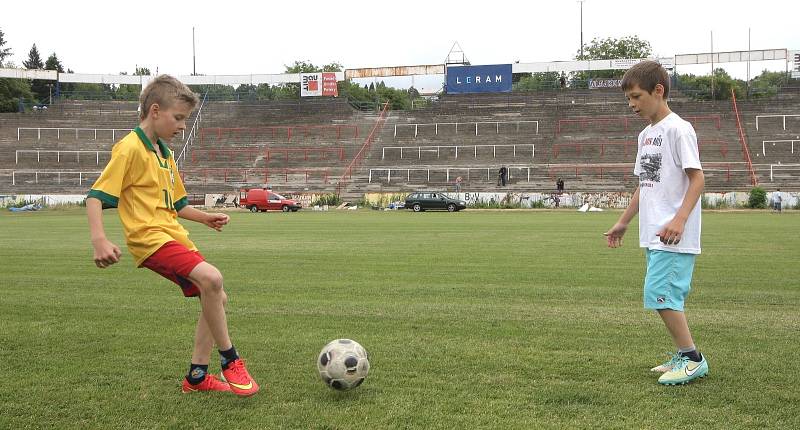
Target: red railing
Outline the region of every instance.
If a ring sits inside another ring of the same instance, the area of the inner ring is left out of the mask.
[[[291,141],[292,137],[302,131],[303,137],[308,137],[313,130],[318,130],[323,133],[327,130],[332,130],[336,132],[336,139],[342,139],[342,129],[348,129],[352,131],[352,136],[345,138],[358,138],[359,133],[357,125],[338,124],[336,125],[282,125],[258,127],[224,128],[219,127],[205,128],[201,129],[200,134],[200,144],[204,143],[206,136],[216,136],[217,140],[221,139],[225,137],[232,139],[248,138],[251,143],[256,141],[260,137],[269,137],[274,139],[280,135],[285,135],[287,141]]]
[[[732,100],[736,121],[740,142],[743,149],[744,159],[747,163],[748,168],[750,176],[751,185],[756,186],[758,185],[757,177],[753,168],[752,161],[745,137],[744,132],[742,127],[734,90],[732,87],[731,91],[732,95]]]
[[[321,160],[327,160],[332,153],[340,161],[344,160],[344,147],[315,147],[313,148],[247,148],[225,149],[197,149],[192,152],[191,162],[194,166],[203,158],[210,162],[215,160],[220,156],[225,156],[229,162],[233,162],[241,155],[247,156],[248,161],[253,162],[259,156],[263,156],[266,162],[270,161],[274,158],[274,154],[283,154],[284,159],[288,164],[290,157],[289,153],[302,154],[304,161],[309,161],[309,154],[318,154]],[[206,157],[202,157],[203,153]]]
[[[259,182],[266,184],[270,183],[270,175],[279,178],[282,176],[284,185],[289,182],[289,175],[305,175],[305,184],[312,178],[316,177],[325,184],[328,184],[329,176],[329,168],[316,169],[266,168],[201,168],[199,169],[191,169],[181,172],[182,178],[202,181],[203,184],[212,183],[217,183],[221,177],[223,183],[232,182],[242,182],[246,183]]]
[[[579,178],[583,175],[594,175],[601,180],[613,173],[622,173],[623,180],[627,180],[634,177],[632,165],[622,164],[587,164],[575,165],[565,164],[563,165],[552,165],[548,166],[548,175],[552,181],[557,177],[562,176],[570,178]],[[725,178],[725,182],[731,182],[732,173],[732,168],[731,163],[703,163],[704,170],[709,171],[724,173]]]
[[[552,149],[552,159],[558,158],[563,148],[573,148],[579,157],[585,148],[600,148],[600,152],[599,156],[604,157],[606,146],[618,147],[623,145],[624,149],[624,155],[627,157],[631,151],[630,148],[634,148],[638,145],[637,141],[613,141],[585,142],[570,142],[554,143]],[[728,142],[721,140],[698,140],[698,146],[701,151],[713,145],[718,147],[718,151],[723,158],[727,158],[728,148]]]
[[[352,177],[352,170],[360,164],[370,148],[373,140],[378,129],[385,121],[385,117],[389,107],[389,103],[387,101],[384,105],[379,117],[358,153],[354,157],[340,178],[336,188],[337,195],[341,195],[342,188],[347,185]]]
[[[639,121],[645,121],[642,118],[633,116],[623,116],[601,117],[576,117],[561,119],[557,120],[555,131],[555,136],[557,136],[566,128],[571,124],[579,125],[582,129],[592,124],[597,129],[607,131],[609,126],[621,126],[623,131],[629,131],[630,127],[630,122],[634,120]],[[704,121],[708,121],[713,123],[717,130],[721,129],[721,119],[719,115],[711,114],[713,115],[689,116],[684,116],[681,118],[694,124]]]

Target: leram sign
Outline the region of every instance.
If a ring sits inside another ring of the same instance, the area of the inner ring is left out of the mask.
[[[455,66],[447,67],[447,81],[446,92],[450,94],[492,92],[510,92],[512,89],[512,64],[501,64],[499,65],[461,66]]]

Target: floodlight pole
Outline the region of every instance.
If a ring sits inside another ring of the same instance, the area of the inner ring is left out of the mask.
[[[711,93],[712,101],[716,100],[715,99],[714,90],[715,90],[714,85],[715,81],[714,64],[714,59],[713,36],[713,29],[710,33],[711,51],[711,59],[710,57],[711,63]]]
[[[585,0],[577,0],[580,5],[580,59],[583,60],[584,51],[583,50],[584,46],[583,39],[583,4]]]
[[[746,91],[746,96],[748,100],[749,98],[750,70],[750,66],[751,44],[751,30],[752,29],[748,28],[748,50],[747,59],[748,57],[747,66],[747,70]]]
[[[192,75],[196,77],[196,63],[195,44],[195,27],[193,27],[192,32],[193,55],[193,71]]]

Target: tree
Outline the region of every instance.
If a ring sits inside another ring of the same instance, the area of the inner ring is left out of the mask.
[[[326,72],[333,72],[342,71],[342,65],[337,62],[333,62],[322,67],[319,67],[308,61],[300,60],[296,60],[291,66],[285,65],[285,73],[303,73]]]
[[[28,60],[23,62],[26,69],[37,70],[42,69],[44,65],[41,59],[38,49],[34,43],[29,53]]]
[[[771,72],[764,70],[760,75],[752,79],[750,83],[750,92],[752,97],[771,97],[777,94],[778,88],[785,84],[786,84],[787,76],[785,72]]]
[[[713,81],[713,95],[712,92],[712,75],[696,76],[691,74],[685,75],[677,75],[675,78],[675,89],[695,100],[729,100],[731,97],[731,88],[735,91],[738,97],[743,97],[745,90],[745,82],[742,80],[737,80],[733,78],[722,68],[718,68],[714,70]]]
[[[532,90],[551,89],[558,88],[560,75],[559,72],[537,72],[520,78],[518,82],[514,84],[513,91],[525,91]]]
[[[0,67],[3,67],[3,62],[5,58],[11,55],[12,55],[11,48],[3,48],[3,46],[7,43],[4,38],[4,34],[2,30],[0,30]]]
[[[329,64],[324,66],[323,65],[322,71],[325,72],[338,72],[342,71],[343,67],[340,63],[336,62],[333,62]]]
[[[641,39],[637,36],[628,36],[620,39],[610,38],[601,39],[595,38],[587,44],[584,44],[584,53],[582,57],[579,50],[575,56],[575,60],[623,59],[633,59],[646,58],[652,56],[652,48],[649,42]],[[572,81],[584,82],[591,78],[605,78],[620,79],[624,73],[624,70],[601,70],[597,71],[576,72],[572,74]]]
[[[34,97],[31,91],[31,85],[28,80],[22,79],[0,78],[0,112],[17,112],[21,100],[25,104],[32,104],[34,101]]]
[[[64,68],[60,61],[57,57],[56,53],[52,53],[48,58],[44,66],[44,70],[54,70],[60,73],[64,73]]]
[[[37,79],[31,80],[31,90],[34,94],[37,100],[41,102],[45,100],[49,100],[50,90],[47,81]],[[26,69],[33,70],[40,70],[44,68],[44,64],[41,59],[38,49],[34,43],[29,53],[28,60],[22,63]]]
[[[143,67],[137,67],[139,66],[135,67],[135,70],[133,75],[138,76],[147,76],[151,75],[151,72],[149,68]]]
[[[620,39],[609,38],[601,39],[594,38],[592,41],[584,45],[584,54],[581,58],[580,51],[576,52],[575,60],[603,59],[645,58],[652,54],[652,49],[650,43],[641,39],[637,36],[628,36]]]

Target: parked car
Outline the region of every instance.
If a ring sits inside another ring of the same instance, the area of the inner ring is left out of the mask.
[[[247,189],[245,190],[240,190],[239,197],[239,207],[246,208],[253,212],[272,210],[280,210],[284,212],[290,211],[295,212],[301,209],[301,204],[295,200],[286,198],[279,194],[267,189]]]
[[[446,210],[450,212],[458,211],[466,208],[466,203],[465,201],[452,198],[445,193],[433,191],[420,191],[409,194],[405,200],[405,208],[418,212],[426,210]]]

